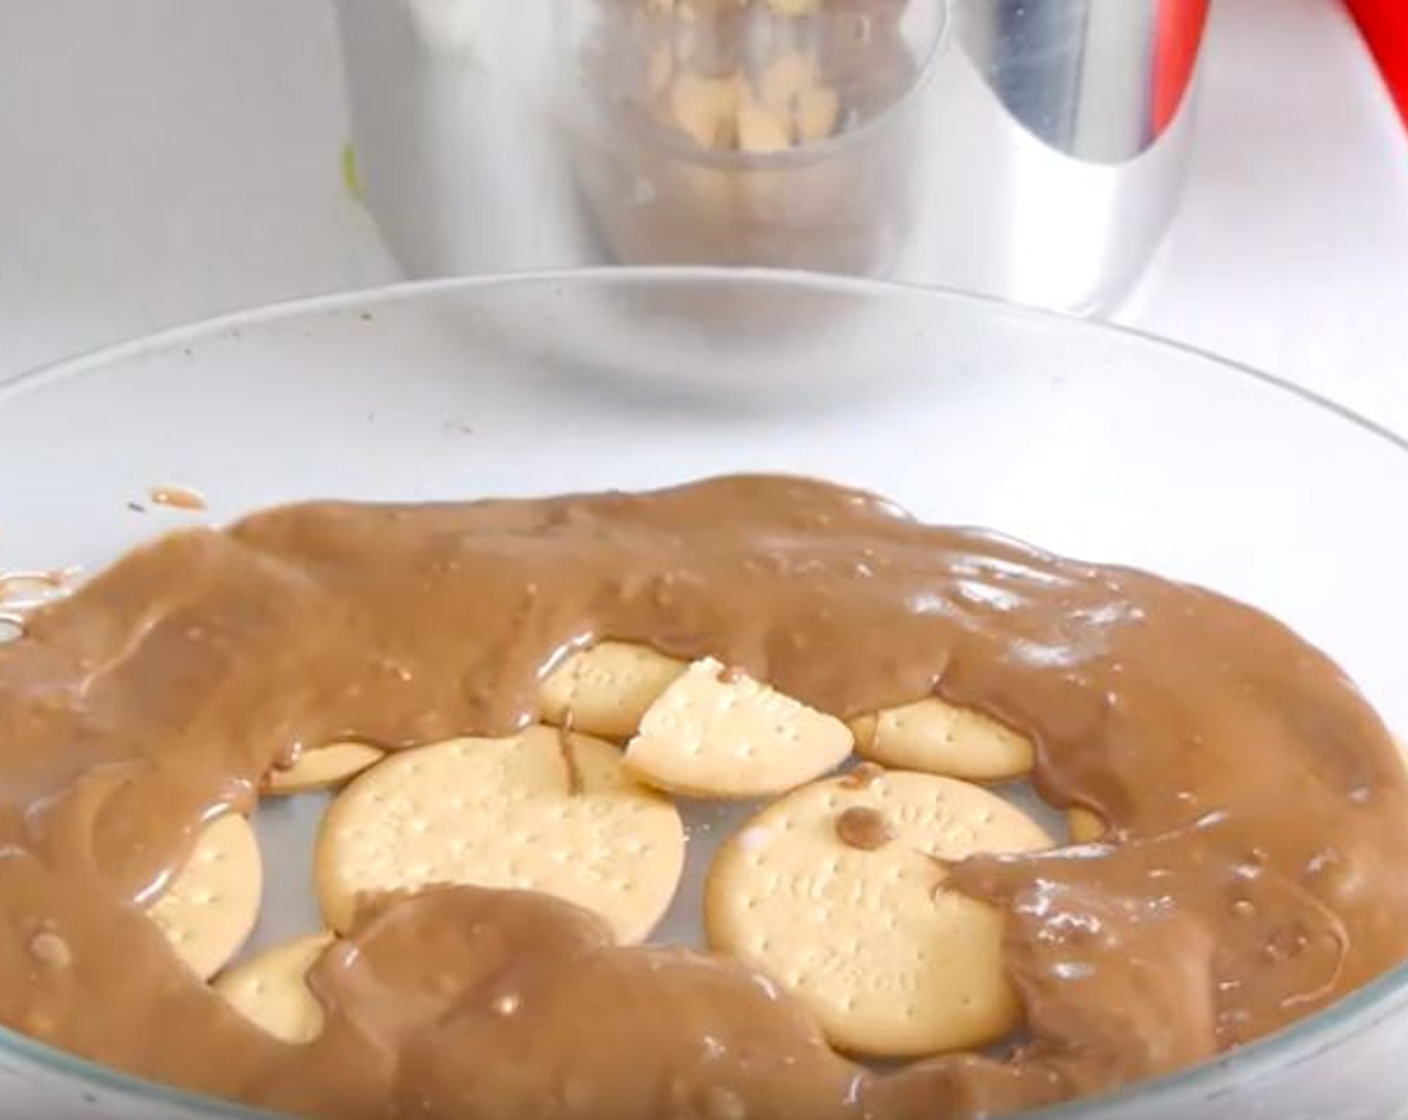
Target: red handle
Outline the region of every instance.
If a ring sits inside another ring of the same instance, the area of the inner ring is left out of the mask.
[[[1155,136],[1160,134],[1177,112],[1192,75],[1207,14],[1208,0],[1160,0],[1154,49],[1153,120]]]
[[[1349,6],[1374,54],[1403,117],[1408,123],[1408,3],[1403,0],[1349,0]]]

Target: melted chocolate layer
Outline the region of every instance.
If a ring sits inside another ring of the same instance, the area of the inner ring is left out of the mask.
[[[186,531],[134,552],[65,601],[34,612],[24,638],[0,649],[0,1020],[70,1050],[138,1074],[292,1113],[331,1118],[483,1118],[532,1112],[568,1117],[966,1116],[1095,1092],[1195,1062],[1318,1010],[1408,955],[1408,784],[1384,726],[1332,662],[1266,615],[1216,595],[1133,571],[1070,563],[987,533],[921,526],[872,496],[790,478],[725,478],[660,493],[408,507],[323,503],[269,510],[223,531]],[[1009,962],[1026,1009],[1030,1039],[1005,1059],[959,1054],[876,1075],[833,1055],[799,1005],[735,964],[678,950],[614,947],[595,918],[541,896],[454,888],[378,902],[316,968],[311,981],[328,1014],[325,1034],[308,1046],[281,1045],[248,1025],[184,970],[142,910],[182,861],[199,822],[226,806],[249,809],[262,775],[304,747],[352,737],[395,748],[465,733],[501,734],[534,719],[537,679],[565,650],[605,637],[643,642],[684,659],[713,655],[841,717],[938,693],[1033,736],[1037,787],[1050,802],[1092,808],[1112,827],[1106,843],[1017,858],[978,858],[956,866],[952,884],[1006,909]]]

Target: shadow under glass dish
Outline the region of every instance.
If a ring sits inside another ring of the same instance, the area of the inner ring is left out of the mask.
[[[1129,563],[1217,587],[1273,612],[1338,658],[1393,724],[1408,724],[1402,654],[1408,583],[1373,576],[1408,570],[1408,524],[1384,514],[1383,495],[1408,488],[1408,451],[1399,440],[1260,376],[1141,336],[949,294],[816,278],[669,270],[446,282],[312,301],[196,326],[49,369],[0,389],[0,566],[14,571],[97,566],[161,529],[229,519],[258,506],[311,496],[430,499],[656,486],[723,471],[777,470],[816,475],[881,491],[928,520],[991,525],[1069,554]],[[1242,1120],[1247,1115],[1325,1115],[1370,1120],[1393,1116],[1406,1096],[1401,1051],[1408,1039],[1408,969],[1400,968],[1300,1026],[1180,1075],[1039,1115],[1087,1120]],[[124,1079],[10,1033],[0,1033],[0,1102],[18,1115],[186,1120],[254,1114]],[[777,341],[731,325],[716,309],[734,301],[769,307],[785,319],[803,320],[822,305],[835,311],[825,342],[806,355],[814,381],[851,377],[855,368],[883,370],[887,392],[870,392],[863,379],[829,405],[722,408],[745,385],[773,377]],[[714,386],[722,407],[703,409],[635,388],[635,375],[689,361],[702,371],[717,353],[729,355],[729,377]],[[131,511],[126,503],[153,485],[193,485],[209,497],[210,512]],[[596,369],[572,371],[572,352],[593,353]],[[626,372],[604,382],[615,354]]]

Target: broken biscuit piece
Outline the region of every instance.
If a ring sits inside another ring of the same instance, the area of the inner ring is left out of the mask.
[[[914,703],[855,718],[850,723],[860,755],[890,768],[913,770],[972,781],[991,782],[1010,780],[1026,775],[1034,764],[1034,749],[1028,739],[981,712],[952,705],[934,696]]]
[[[715,78],[704,77],[687,70],[676,74],[670,86],[670,111],[674,124],[701,148],[708,150],[733,150],[737,143],[738,116],[743,84],[737,75]]]
[[[1070,842],[1077,845],[1097,843],[1104,839],[1108,830],[1106,823],[1097,813],[1084,807],[1076,806],[1067,810],[1067,825]]]
[[[306,973],[334,940],[334,934],[324,932],[299,938],[273,947],[221,976],[214,985],[215,990],[249,1021],[280,1041],[292,1044],[305,1044],[313,1041],[321,1034],[324,1022],[323,1008],[306,984]]]
[[[612,641],[605,641],[569,656],[541,682],[539,698],[543,722],[560,726],[570,723],[572,730],[613,740],[624,740],[635,734],[647,709],[686,668],[686,663],[669,657],[643,645]]]
[[[146,914],[163,930],[178,957],[204,981],[217,973],[234,957],[254,929],[259,913],[263,883],[261,854],[252,826],[242,815],[228,811],[203,827],[185,864]]]
[[[626,746],[625,767],[640,780],[659,788],[690,796],[741,799],[779,794],[827,773],[850,756],[854,738],[843,721],[814,710],[735,669],[710,658],[693,663],[644,714],[639,734]]]
[[[272,769],[264,779],[263,792],[272,795],[289,795],[339,787],[383,758],[384,752],[365,743],[345,742],[310,748],[301,752],[291,766]]]

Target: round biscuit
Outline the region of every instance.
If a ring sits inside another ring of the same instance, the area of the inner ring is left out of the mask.
[[[204,825],[186,862],[147,914],[164,932],[178,957],[203,979],[210,979],[233,958],[252,932],[258,917],[262,891],[262,860],[252,825],[239,813],[227,813]]]
[[[888,767],[925,772],[972,781],[989,782],[1011,780],[1029,773],[1034,763],[1034,749],[1028,739],[981,712],[952,705],[934,696],[917,702],[854,718],[850,724],[856,739],[858,754]]]
[[[343,742],[308,749],[300,753],[293,765],[285,768],[275,768],[268,773],[263,784],[263,792],[272,795],[289,795],[339,787],[383,758],[384,752],[370,745],[353,742]]]
[[[630,773],[648,784],[680,795],[726,799],[747,799],[783,793],[833,770],[850,755],[854,741],[849,728],[840,719],[814,710],[739,671],[727,668],[713,658],[694,662],[646,711],[638,733],[626,747],[625,763]]]
[[[569,656],[541,682],[539,696],[543,722],[559,726],[568,722],[575,731],[621,741],[635,734],[646,710],[685,669],[686,664],[642,645],[607,641]]]
[[[706,926],[711,946],[740,959],[800,997],[811,1009],[831,1043],[846,1052],[879,1057],[911,1057],[985,1045],[1007,1035],[1017,1024],[1020,1009],[1002,963],[1002,914],[983,902],[944,889],[944,863],[978,853],[1027,851],[1051,846],[1043,830],[1016,808],[980,787],[934,775],[890,770],[857,783],[843,777],[814,783],[791,793],[754,817],[717,852],[706,887]]]
[[[683,869],[685,833],[677,810],[667,798],[635,782],[622,768],[620,749],[599,739],[535,726],[503,739],[465,738],[395,754],[362,775],[337,797],[322,822],[314,860],[319,900],[328,925],[342,933],[353,925],[359,896],[449,884],[541,891],[594,911],[604,919],[622,943],[643,941],[668,908]]]
[[[295,939],[273,947],[219,977],[213,987],[227,1002],[253,1024],[280,1041],[292,1044],[310,1043],[321,1034],[324,1023],[323,1008],[306,984],[306,974],[334,938],[333,934],[324,932]]]

